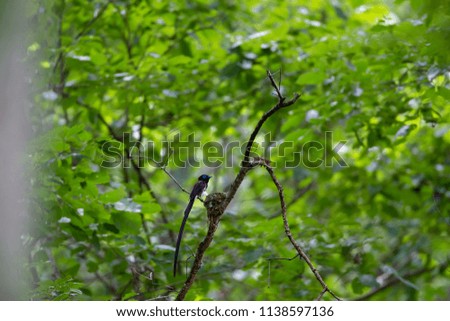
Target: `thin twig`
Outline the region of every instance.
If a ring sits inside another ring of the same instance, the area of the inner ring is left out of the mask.
[[[270,258],[266,259],[269,261],[276,260],[280,260],[291,261],[297,258],[298,256],[299,258],[299,254],[296,254],[294,257],[290,258],[280,257]]]
[[[265,167],[272,179],[278,190],[281,206],[283,222],[286,234],[291,243],[294,247],[301,258],[303,258],[323,288],[323,291],[328,292],[338,300],[342,300],[332,292],[322,278],[320,274],[301,247],[297,243],[293,237],[288,222],[286,212],[286,205],[284,197],[283,187],[278,181],[272,168],[267,161],[263,159],[259,159],[253,166],[258,165]],[[267,113],[269,118],[272,110],[276,111],[281,108],[285,107],[285,104],[289,103],[290,101],[284,103],[285,98],[281,94],[280,90],[276,84],[269,70],[267,73],[272,85],[277,93],[279,100],[278,104],[273,109]],[[246,149],[246,152],[244,162],[248,162],[251,146],[259,130],[258,125],[251,137]],[[300,97],[297,93],[292,100],[294,102]],[[263,116],[258,124],[262,124],[265,120]]]
[[[279,86],[277,86],[272,74],[271,73],[268,69],[267,71],[267,74],[271,83],[272,87],[274,87],[275,90],[277,94],[279,101],[282,102],[285,100],[285,97],[283,97],[279,88]],[[280,83],[281,81],[281,76],[280,77]],[[281,71],[280,70],[280,75],[281,75]]]
[[[244,157],[240,171],[231,185],[226,199],[223,205],[224,210],[234,197],[237,191],[243,180],[250,168],[250,155],[253,144],[259,131],[267,119],[269,118],[280,109],[285,108],[292,105],[297,101],[300,96],[299,94],[295,93],[293,98],[288,101],[280,101],[273,107],[269,111],[264,114],[258,122],[247,143],[245,152]]]
[[[258,133],[265,121],[269,118],[280,109],[285,108],[292,105],[297,101],[300,96],[298,93],[295,93],[293,98],[286,102],[283,96],[283,100],[279,100],[277,104],[264,114],[258,122],[247,143],[245,152],[244,156],[243,167],[248,164],[252,147]]]
[[[291,258],[278,257],[272,258],[268,258],[268,285],[270,288],[271,280],[271,262],[276,260],[280,260],[291,261],[298,257],[300,255],[298,254]]]
[[[184,188],[172,174],[166,169],[169,158],[170,158],[170,153],[167,160],[167,161],[165,161],[159,162],[155,160],[150,158],[150,159],[155,165],[157,167],[167,174],[183,192],[188,194],[189,196],[190,194],[190,192]]]
[[[188,194],[189,196],[190,194],[191,193],[184,188],[182,186],[171,173],[167,171],[166,166],[163,166],[159,168],[164,171],[175,183],[183,192]]]
[[[323,288],[319,295],[315,300],[316,301],[320,301],[325,293],[327,292],[327,289],[325,288]]]
[[[290,230],[289,224],[287,218],[286,209],[286,205],[284,197],[283,187],[282,186],[277,179],[275,174],[272,168],[263,161],[258,162],[258,164],[264,167],[267,171],[271,177],[278,190],[281,206],[282,215],[285,233],[292,244],[301,258],[305,261],[323,288],[323,291],[328,292],[337,300],[341,300],[338,296],[334,294],[323,280],[323,279],[318,271],[314,266],[309,258],[303,250],[294,239]]]

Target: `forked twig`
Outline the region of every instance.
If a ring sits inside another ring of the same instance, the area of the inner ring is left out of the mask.
[[[300,95],[296,93],[293,98],[287,101],[282,95],[280,89],[275,82],[271,73],[267,71],[268,77],[278,96],[278,103],[263,115],[258,122],[247,143],[243,161],[239,172],[232,184],[228,193],[216,193],[208,196],[205,202],[208,214],[209,222],[208,232],[203,241],[199,244],[190,273],[182,288],[178,294],[175,300],[183,300],[191,287],[201,266],[203,256],[205,252],[210,245],[221,218],[225,210],[235,195],[244,178],[250,170],[259,165],[265,167],[272,179],[278,189],[282,212],[283,222],[286,234],[292,244],[301,258],[305,260],[311,270],[321,285],[323,289],[318,299],[321,299],[324,293],[328,292],[338,300],[342,300],[332,292],[323,280],[321,276],[308,257],[292,236],[286,215],[286,205],[284,197],[283,188],[277,179],[272,168],[267,160],[260,158],[255,158],[254,161],[250,161],[250,155],[252,147],[258,133],[265,121],[280,109],[293,105],[298,99]]]
[[[289,225],[286,212],[286,205],[285,201],[283,188],[277,179],[275,174],[272,168],[265,162],[260,162],[257,164],[264,167],[267,171],[271,177],[278,190],[281,208],[282,216],[285,232],[289,240],[296,250],[299,256],[305,261],[316,278],[322,286],[323,289],[321,294],[318,299],[322,299],[321,298],[325,292],[329,292],[336,300],[342,300],[330,290],[328,286],[324,281],[317,269],[316,269],[307,255],[295,240],[292,235]]]

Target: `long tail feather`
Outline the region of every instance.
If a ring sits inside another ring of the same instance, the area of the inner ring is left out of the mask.
[[[182,223],[178,234],[174,259],[173,271],[173,275],[175,278],[177,270],[177,265],[179,250],[183,233],[186,222],[194,203],[195,199],[195,197],[193,197],[188,204],[184,212],[184,215]]]

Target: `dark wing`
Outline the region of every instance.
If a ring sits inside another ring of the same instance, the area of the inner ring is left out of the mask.
[[[195,197],[200,196],[201,196],[205,189],[206,189],[207,185],[207,183],[203,181],[198,181],[194,186],[191,192],[190,197],[191,199],[195,199]]]

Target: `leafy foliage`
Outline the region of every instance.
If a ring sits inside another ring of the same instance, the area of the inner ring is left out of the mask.
[[[350,299],[419,300],[449,299],[449,202],[450,194],[449,55],[449,8],[446,1],[257,1],[119,1],[33,0],[28,10],[33,31],[30,35],[27,57],[33,72],[32,119],[35,138],[31,143],[29,160],[30,202],[34,223],[25,241],[30,253],[30,280],[34,285],[32,299],[120,300],[174,298],[173,288],[182,285],[184,272],[174,280],[171,274],[174,240],[188,198],[161,168],[167,169],[187,190],[201,173],[212,174],[209,191],[224,191],[236,175],[242,156],[227,150],[210,163],[196,163],[206,152],[195,152],[195,142],[217,142],[221,147],[236,141],[242,146],[262,114],[276,102],[265,76],[265,70],[280,71],[283,94],[303,93],[296,105],[275,115],[263,127],[255,153],[269,157],[286,194],[291,229],[329,285],[339,296]],[[251,171],[222,221],[196,282],[186,298],[193,300],[310,300],[317,297],[322,288],[302,261],[277,259],[296,255],[283,232],[277,190],[263,169]],[[206,231],[205,209],[196,204],[185,231],[182,259],[187,260]],[[345,141],[344,148],[336,148],[338,141]],[[270,148],[285,143],[286,148]],[[388,283],[386,290],[375,290]]]

